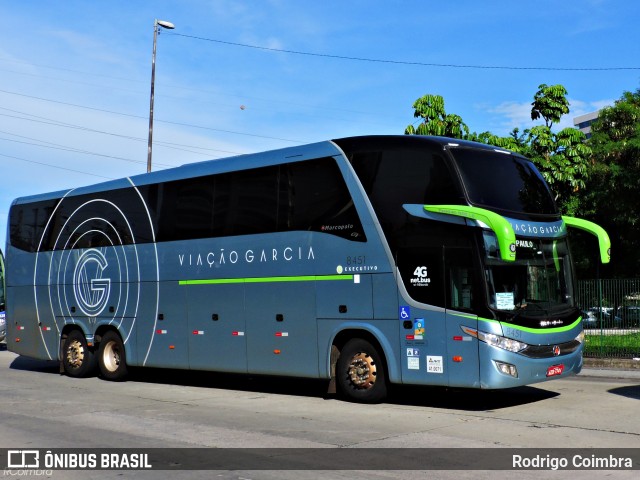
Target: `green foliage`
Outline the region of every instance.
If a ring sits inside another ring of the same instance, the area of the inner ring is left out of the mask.
[[[584,134],[578,130],[571,128],[566,128],[555,134],[547,125],[537,126],[528,131],[528,156],[538,167],[547,182],[556,195],[556,200],[566,214],[573,215],[577,204],[572,200],[572,196],[578,191],[586,187],[585,180],[588,175],[589,158],[591,154],[591,149],[585,142],[586,138]]]
[[[563,212],[570,215],[575,215],[578,207],[578,203],[575,198],[575,194],[586,186],[585,181],[589,173],[589,159],[592,151],[586,142],[586,136],[575,128],[566,128],[556,133],[552,129],[553,124],[559,122],[562,116],[569,113],[569,105],[566,88],[561,85],[551,85],[541,84],[532,101],[531,119],[535,121],[540,118],[544,119],[545,125],[535,126],[525,131],[523,141],[525,148],[520,151],[537,165],[543,176],[556,196],[556,200]]]
[[[589,143],[593,151],[592,158],[591,174],[580,197],[580,214],[597,222],[607,230],[612,240],[612,260],[616,268],[611,274],[618,276],[637,276],[640,268],[640,186],[640,89],[635,92],[625,92],[613,107],[608,107],[600,111],[598,119],[592,125],[592,136]]]
[[[542,83],[534,96],[534,102],[532,103],[531,118],[534,121],[542,117],[545,121],[545,125],[550,128],[553,123],[559,123],[561,116],[569,113],[569,103],[566,97],[568,93],[565,87],[561,85],[556,85],[548,86]]]
[[[430,135],[441,136],[464,139],[469,135],[469,129],[460,116],[453,114],[447,114],[445,110],[443,97],[439,95],[425,95],[414,102],[413,106],[414,110],[414,117],[423,119],[422,123],[416,128],[412,125],[407,126],[405,130],[405,134],[412,135]]]
[[[636,355],[640,346],[640,334],[636,333],[626,334],[614,334],[608,330],[605,335],[601,335],[596,332],[588,332],[585,338],[584,357],[632,358]]]
[[[531,159],[538,167],[554,193],[559,206],[564,213],[574,215],[578,205],[574,198],[574,193],[585,187],[585,180],[588,174],[588,160],[592,151],[585,142],[586,138],[582,132],[572,128],[568,128],[556,133],[550,128],[565,114],[569,113],[567,91],[564,86],[542,84],[534,96],[531,113],[532,121],[543,117],[545,125],[532,127],[521,132],[516,128],[506,137],[497,136],[489,132],[470,133],[469,129],[460,116],[446,113],[443,96],[435,95],[426,95],[418,99],[413,105],[415,118],[422,118],[422,123],[416,128],[409,124],[404,134],[434,135],[465,139],[492,145],[519,153]]]

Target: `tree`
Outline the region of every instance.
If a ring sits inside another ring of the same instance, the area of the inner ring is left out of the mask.
[[[591,159],[592,163],[590,176],[580,197],[580,214],[598,223],[608,231],[612,241],[612,258],[614,262],[614,270],[610,273],[616,276],[637,276],[640,270],[640,187],[640,88],[634,92],[624,92],[621,98],[615,102],[614,106],[605,108],[599,112],[598,118],[592,125],[592,134],[590,144],[593,151]]]
[[[423,120],[416,130],[412,124],[405,129],[405,134],[414,135],[434,135],[465,139],[469,134],[469,129],[460,116],[453,114],[447,114],[445,110],[443,97],[439,95],[430,95],[428,94],[415,101],[413,105],[415,118],[420,118]]]
[[[532,120],[543,119],[545,124],[526,129],[522,133],[516,128],[506,137],[497,136],[489,132],[477,133],[470,133],[469,129],[460,116],[446,113],[444,106],[444,99],[438,95],[424,95],[413,104],[414,117],[424,119],[416,130],[411,124],[405,129],[405,134],[438,135],[481,142],[514,151],[528,157],[536,164],[555,195],[556,201],[563,213],[574,214],[578,205],[575,194],[585,186],[585,180],[588,174],[588,162],[591,152],[583,133],[573,128],[566,128],[556,133],[552,129],[553,125],[560,121],[561,117],[569,112],[569,103],[566,97],[567,91],[564,86],[541,84],[534,96],[531,112]]]
[[[545,126],[550,128],[553,123],[559,123],[561,116],[569,113],[569,103],[566,97],[568,93],[565,87],[561,85],[556,85],[548,86],[542,83],[534,96],[534,102],[532,102],[531,119],[534,121],[542,117],[545,121]]]
[[[585,188],[585,180],[588,176],[588,167],[591,150],[586,141],[586,135],[574,128],[566,128],[556,133],[552,129],[554,123],[558,123],[562,116],[569,113],[569,103],[566,97],[568,92],[564,86],[540,84],[532,102],[531,120],[543,119],[546,124],[533,127],[525,131],[527,151],[521,152],[527,156],[537,165],[543,176],[556,196],[556,201],[563,212],[572,215],[576,212],[578,205],[576,194],[579,190]]]
[[[534,126],[528,133],[528,157],[537,165],[543,176],[556,196],[556,201],[564,212],[568,214],[574,214],[578,206],[576,194],[579,190],[585,188],[585,180],[588,176],[589,158],[591,154],[591,149],[587,144],[585,135],[579,130],[572,128],[566,128],[557,133],[553,132],[549,126]]]

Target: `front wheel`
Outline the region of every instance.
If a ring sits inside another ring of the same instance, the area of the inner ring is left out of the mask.
[[[385,368],[382,358],[374,346],[365,340],[356,338],[348,341],[342,349],[336,365],[336,372],[337,382],[341,392],[349,400],[367,403],[374,403],[382,401],[387,395],[387,384]]]
[[[112,381],[117,381],[121,380],[126,376],[128,371],[126,363],[125,350],[121,337],[115,331],[108,331],[101,339],[98,357],[98,362],[101,375],[104,379]]]
[[[69,376],[79,378],[88,376],[94,371],[95,365],[95,356],[88,346],[85,336],[80,330],[71,330],[64,340],[61,353],[62,361],[62,365],[65,373]]]

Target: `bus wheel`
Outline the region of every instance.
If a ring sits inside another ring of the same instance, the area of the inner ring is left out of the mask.
[[[367,403],[379,402],[385,398],[387,391],[385,368],[381,357],[375,347],[365,340],[356,338],[348,341],[341,350],[336,367],[336,374],[340,390],[347,399]]]
[[[118,381],[123,379],[126,375],[128,370],[126,365],[124,345],[119,335],[113,331],[109,331],[102,336],[98,356],[98,362],[101,374],[104,379],[112,381]]]
[[[94,354],[89,348],[85,337],[81,331],[77,330],[71,330],[65,340],[62,347],[62,362],[64,371],[68,376],[78,378],[87,376],[94,370],[95,364],[95,358]]]

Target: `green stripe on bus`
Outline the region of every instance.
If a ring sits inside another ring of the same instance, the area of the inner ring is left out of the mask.
[[[537,334],[558,333],[568,331],[574,328],[582,321],[582,317],[578,317],[578,319],[573,323],[569,325],[561,327],[543,328],[536,329],[536,328],[525,327],[504,322],[500,322],[496,320],[486,319],[478,317],[479,320],[487,322],[495,322],[499,323],[503,326],[530,333]]]
[[[323,281],[338,281],[353,280],[353,275],[332,275],[312,276],[290,276],[268,277],[238,278],[214,279],[192,280],[180,280],[178,285],[200,285],[223,284],[252,283],[266,283],[289,282]]]
[[[582,317],[580,317],[573,323],[567,326],[547,328],[539,328],[539,329],[521,326],[499,321],[494,319],[487,319],[485,318],[462,314],[453,313],[451,314],[462,318],[477,319],[489,323],[497,323],[503,326],[530,333],[537,334],[558,333],[571,330],[577,326],[582,321]]]

